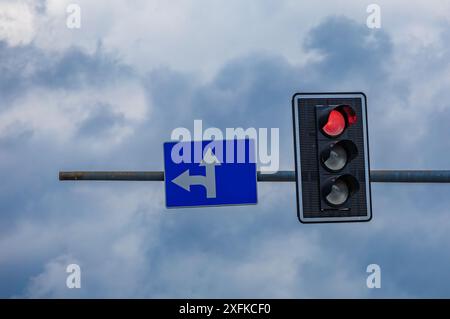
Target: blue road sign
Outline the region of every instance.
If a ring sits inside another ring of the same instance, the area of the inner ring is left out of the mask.
[[[164,143],[165,186],[166,198],[166,204],[168,208],[205,206],[239,205],[257,204],[257,179],[254,141],[250,139],[241,140],[172,142]]]

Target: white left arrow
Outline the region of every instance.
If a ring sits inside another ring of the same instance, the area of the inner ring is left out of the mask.
[[[216,198],[216,187],[215,166],[221,165],[219,161],[216,156],[212,153],[211,149],[208,149],[205,154],[202,161],[199,166],[205,166],[205,176],[201,175],[190,175],[189,169],[188,169],[178,176],[172,180],[173,183],[184,189],[189,192],[192,185],[202,185],[204,188],[205,186],[207,198]]]

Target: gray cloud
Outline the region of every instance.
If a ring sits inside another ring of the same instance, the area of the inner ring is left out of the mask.
[[[384,31],[376,29],[370,29],[363,25],[345,17],[334,16],[328,18],[310,31],[304,45],[307,50],[315,50],[324,55],[324,59],[317,69],[325,77],[335,80],[348,79],[354,76],[359,76],[370,77],[372,81],[376,81],[385,76],[386,67],[392,52],[392,44],[390,38]]]
[[[94,109],[87,119],[80,124],[78,131],[81,137],[98,136],[98,134],[106,134],[111,131],[114,127],[123,125],[125,121],[125,117],[121,114],[116,114],[111,111],[111,106],[106,104],[100,104]]]

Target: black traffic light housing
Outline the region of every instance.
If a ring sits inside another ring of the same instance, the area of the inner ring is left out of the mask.
[[[293,96],[292,105],[293,111],[295,162],[297,198],[297,208],[299,220],[303,223],[370,221],[372,217],[371,200],[369,154],[367,119],[367,99],[364,93],[298,93]]]

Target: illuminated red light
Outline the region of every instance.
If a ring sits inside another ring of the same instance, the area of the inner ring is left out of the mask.
[[[344,106],[343,109],[346,114],[347,118],[347,121],[349,126],[356,123],[357,122],[357,118],[356,114],[353,109],[349,106]]]
[[[323,132],[329,136],[334,137],[340,135],[344,130],[346,126],[344,115],[340,112],[336,110],[332,110],[329,114],[327,122],[322,128]]]

